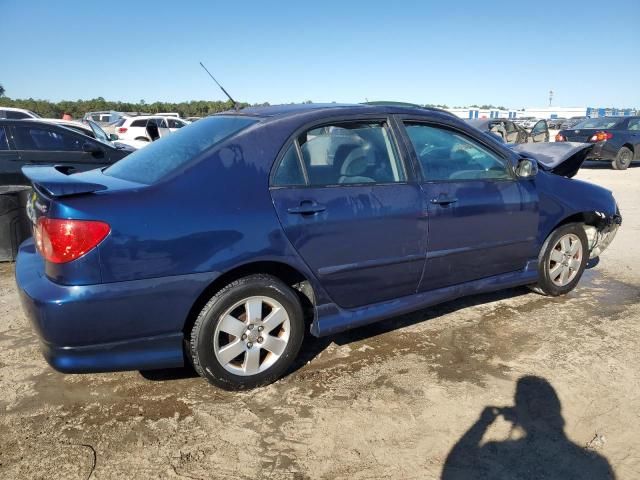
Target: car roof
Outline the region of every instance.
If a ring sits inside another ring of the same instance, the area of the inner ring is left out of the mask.
[[[417,106],[396,102],[383,102],[375,104],[350,104],[328,103],[298,104],[279,105],[255,107],[248,107],[235,111],[232,110],[220,113],[227,115],[243,115],[262,118],[278,118],[325,113],[356,114],[391,114],[395,113],[416,114],[432,113],[457,118],[454,114],[441,109]]]
[[[26,118],[24,119],[0,119],[0,123],[8,125],[24,125],[26,126],[36,124],[43,124],[50,127],[57,128],[61,128],[65,131],[71,131],[77,134],[82,134],[72,127],[82,126],[82,124],[78,125],[74,122],[70,122],[66,125],[57,121],[57,119]]]
[[[48,123],[79,128],[89,131],[91,131],[91,128],[89,126],[78,121],[73,121],[60,119],[50,118],[43,118],[39,119],[32,119],[30,120],[42,121]],[[27,120],[29,119],[24,119]]]
[[[30,112],[30,110],[22,108],[12,107],[4,106],[0,106],[0,110],[15,111],[26,112]]]
[[[169,115],[138,115],[140,116],[125,117],[127,121],[128,120],[141,120],[155,118],[185,120],[181,118]]]

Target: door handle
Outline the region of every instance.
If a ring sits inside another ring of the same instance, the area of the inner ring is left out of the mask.
[[[443,196],[439,196],[439,197],[431,199],[430,201],[432,204],[447,205],[455,203],[459,200],[458,199],[453,197]]]
[[[292,207],[287,209],[288,213],[293,214],[310,215],[318,213],[326,210],[326,206],[321,204],[313,203],[308,201],[304,201],[297,207]]]

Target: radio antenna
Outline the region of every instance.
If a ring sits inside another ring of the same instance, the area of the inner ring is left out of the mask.
[[[238,111],[240,108],[240,104],[233,99],[230,95],[225,89],[215,78],[204,65],[202,62],[199,62],[202,67],[212,79],[216,84],[228,98],[232,103],[235,110]]]

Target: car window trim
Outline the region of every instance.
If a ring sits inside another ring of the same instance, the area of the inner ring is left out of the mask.
[[[399,115],[398,121],[403,130],[402,133],[417,166],[420,177],[420,183],[450,183],[473,182],[481,181],[494,182],[516,181],[517,179],[514,166],[510,158],[497,150],[481,138],[477,138],[452,124],[434,119],[422,118],[410,115]],[[436,128],[442,128],[453,131],[477,143],[500,159],[503,163],[508,174],[508,178],[457,179],[453,179],[431,180],[427,179],[421,165],[420,160],[406,129],[405,122],[422,124]]]
[[[407,163],[408,159],[401,148],[394,123],[394,116],[390,114],[385,115],[374,114],[336,116],[308,122],[294,131],[280,150],[272,166],[269,178],[269,189],[294,188],[329,188],[357,186],[402,185],[416,183],[417,179],[412,174],[413,170],[408,170]],[[406,180],[395,182],[371,182],[340,184],[311,184],[298,140],[299,136],[304,132],[314,129],[337,124],[338,123],[381,123],[388,131],[392,148],[399,161]],[[296,153],[305,181],[305,185],[273,185],[275,174],[292,143],[296,146]]]
[[[4,132],[4,144],[8,148],[4,149],[0,148],[0,152],[5,152],[12,151],[11,144],[9,138],[10,134],[9,129],[9,127],[4,125],[0,125],[0,130],[1,128]]]

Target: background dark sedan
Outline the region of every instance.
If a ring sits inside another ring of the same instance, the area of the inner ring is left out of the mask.
[[[77,171],[89,170],[109,165],[131,153],[132,149],[118,148],[114,144],[84,135],[74,130],[47,122],[32,119],[26,120],[1,120],[0,121],[0,186],[7,185],[31,185],[21,171],[22,165],[48,165],[52,164],[72,167]]]
[[[570,129],[563,129],[556,136],[556,141],[585,142],[596,143],[588,159],[610,161],[614,169],[621,170],[628,168],[632,161],[640,159],[640,116],[632,117],[606,117],[587,119],[575,125]]]
[[[482,131],[494,134],[502,139],[505,143],[514,144],[534,142],[544,142],[549,141],[549,132],[547,122],[543,120],[538,121],[530,131],[508,119],[493,118],[495,119],[467,119],[466,122],[470,125]]]

